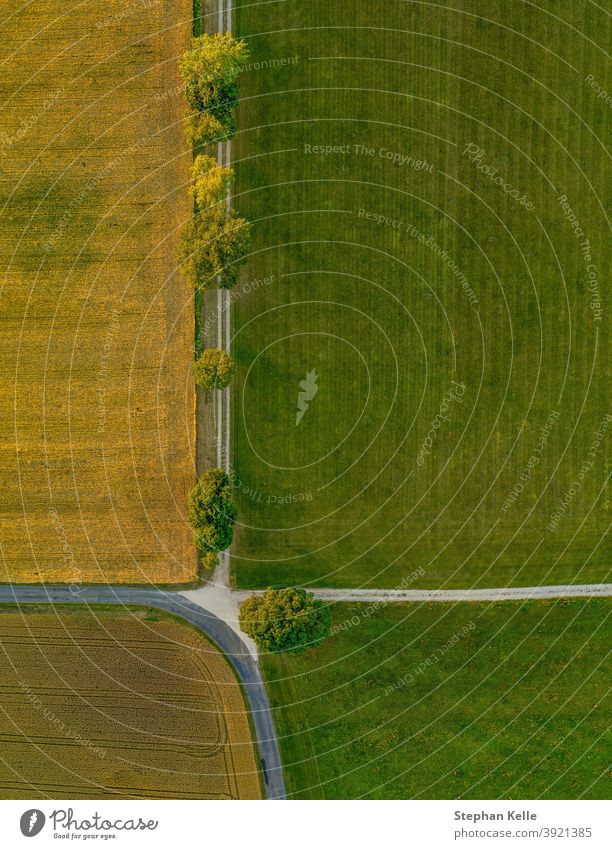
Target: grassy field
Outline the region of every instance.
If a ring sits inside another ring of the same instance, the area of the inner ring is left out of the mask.
[[[609,16],[592,4],[457,2],[451,4],[312,0],[308,3],[237,3],[237,31],[253,53],[242,82],[238,134],[233,153],[238,175],[235,205],[254,222],[253,252],[235,296],[233,350],[240,364],[233,400],[233,462],[241,518],[232,560],[238,585],[399,586],[415,568],[423,569],[414,586],[484,586],[600,581],[610,565],[602,538],[608,525],[606,432],[610,422],[604,358],[607,318],[601,290],[608,225],[604,213],[610,182],[602,140],[610,112],[591,83],[607,79],[603,46],[610,32]],[[298,425],[296,420],[301,382],[314,370],[317,389]]]
[[[50,613],[27,607],[17,613],[0,611],[0,641],[4,649],[0,661],[0,798],[190,798],[194,799],[260,798],[259,772],[241,691],[232,669],[222,655],[195,630],[166,617],[159,611],[130,610],[118,612],[92,608],[78,611],[59,607]]]
[[[334,635],[320,647],[299,657],[265,656],[263,667],[274,711],[290,798],[486,798],[503,799],[540,798],[608,798],[610,777],[609,688],[608,600],[439,605],[334,606]]]
[[[26,4],[9,0],[0,10],[0,96],[3,118],[0,134],[0,581],[187,582],[196,576],[196,558],[186,517],[186,494],[193,482],[194,395],[190,374],[194,338],[193,293],[175,269],[176,232],[191,210],[187,189],[191,154],[180,126],[184,108],[177,61],[191,38],[192,3],[69,2],[52,0]]]

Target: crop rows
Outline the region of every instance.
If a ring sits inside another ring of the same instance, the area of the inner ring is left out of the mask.
[[[258,798],[260,794],[256,762],[242,696],[233,672],[218,651],[192,630],[170,621],[145,619],[142,614],[80,613],[63,612],[61,621],[53,614],[0,614],[0,641],[6,649],[0,661],[0,745],[3,757],[0,769],[0,798],[51,796],[94,797]]]

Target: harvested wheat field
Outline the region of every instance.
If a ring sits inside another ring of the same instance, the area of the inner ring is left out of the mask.
[[[238,682],[225,658],[195,630],[168,618],[159,611],[127,610],[120,612],[82,608],[78,611],[57,607],[52,614],[29,608],[19,613],[0,612],[0,642],[4,649],[0,659],[0,798],[260,798],[260,786],[247,715]]]
[[[185,514],[186,494],[193,483],[194,394],[190,376],[194,329],[192,292],[175,268],[177,232],[191,209],[187,189],[191,155],[182,130],[183,101],[177,61],[191,39],[191,1],[138,3],[47,0],[35,3],[8,1],[0,9],[0,99],[3,117],[0,138],[0,581],[183,583],[196,576],[196,558]]]

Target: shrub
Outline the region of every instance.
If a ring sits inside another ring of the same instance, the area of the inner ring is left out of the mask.
[[[228,386],[236,369],[236,363],[226,350],[210,348],[203,351],[194,364],[194,378],[196,385],[208,392],[215,390],[223,390]]]
[[[237,515],[237,511],[231,497],[230,477],[221,469],[213,468],[202,475],[189,495],[189,519],[194,531],[195,544],[200,552],[205,553],[225,550],[231,544],[233,536],[233,528]]]
[[[322,601],[316,600],[312,594],[296,587],[278,590],[269,589],[262,595],[252,596],[242,603],[239,614],[239,621],[241,629],[252,638],[261,649],[273,652],[303,652],[306,648],[317,646],[329,635],[331,627],[331,610]]]
[[[192,168],[192,178],[191,193],[199,209],[204,210],[225,200],[233,174],[233,169],[219,165],[213,157],[206,155],[198,155],[194,161]]]
[[[224,208],[213,207],[196,215],[190,220],[182,234],[178,252],[178,260],[187,279],[196,289],[208,289],[217,286],[226,289],[232,288],[237,283],[240,267],[245,261],[250,239],[250,224],[232,209],[227,216]]]
[[[236,104],[238,92],[237,79],[249,55],[245,41],[238,41],[229,33],[212,35],[204,34],[193,39],[191,49],[181,58],[180,69],[185,85],[185,93],[194,116],[208,116],[206,121],[193,120],[189,125],[193,141],[198,142],[211,141],[209,137],[212,131],[217,139],[231,137],[235,131],[233,109]]]
[[[213,573],[218,564],[217,552],[208,551],[201,554],[201,564],[203,569],[212,573]]]

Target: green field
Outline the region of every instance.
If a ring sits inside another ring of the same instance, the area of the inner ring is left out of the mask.
[[[290,798],[510,798],[609,798],[610,717],[608,648],[604,626],[610,611],[610,600],[566,601],[549,602],[438,605],[334,606],[334,635],[320,647],[301,656],[264,656],[263,668],[274,711]]]
[[[586,78],[605,83],[605,55],[609,18],[594,4],[458,2],[452,4],[312,0],[308,3],[238,3],[236,29],[252,51],[243,79],[233,160],[237,171],[235,206],[255,223],[252,253],[233,300],[233,349],[239,364],[232,405],[232,454],[241,520],[232,557],[237,585],[398,586],[417,567],[424,571],[413,586],[485,586],[598,581],[606,578],[607,478],[605,439],[610,419],[605,394],[606,315],[601,292],[607,224],[604,213],[609,177],[602,140],[610,109]],[[299,383],[314,369],[319,389],[296,426]],[[583,235],[576,234],[568,217],[573,214]]]

